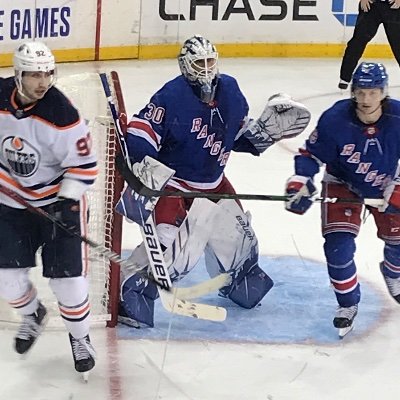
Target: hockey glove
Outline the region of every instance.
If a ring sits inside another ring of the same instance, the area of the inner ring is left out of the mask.
[[[256,120],[250,120],[246,121],[242,129],[238,133],[236,140],[242,135],[247,138],[260,153],[264,151],[273,144],[280,140],[294,137],[302,133],[309,123],[311,116],[310,112],[303,104],[296,102],[288,95],[283,93],[279,93],[270,97],[267,104],[260,117]]]
[[[312,198],[317,192],[315,185],[310,177],[301,176],[297,175],[294,175],[287,180],[285,194],[288,198],[285,202],[285,208],[289,211],[298,214],[302,215],[311,207],[312,203]]]
[[[397,179],[392,180],[385,189],[383,194],[384,200],[383,205],[378,208],[380,212],[384,212],[389,214],[393,214],[400,213],[400,178],[395,178]]]
[[[80,202],[76,200],[72,199],[65,198],[59,197],[59,201],[55,203],[48,206],[48,212],[56,218],[69,230],[74,233],[80,233]]]

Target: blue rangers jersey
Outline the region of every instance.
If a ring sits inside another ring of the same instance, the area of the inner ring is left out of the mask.
[[[129,154],[134,162],[139,162],[147,155],[151,156],[176,171],[173,180],[168,183],[180,189],[214,189],[222,179],[224,169],[232,150],[236,151],[249,152],[255,155],[260,155],[248,140],[242,137],[235,141],[236,136],[242,125],[244,120],[248,113],[248,104],[235,79],[227,75],[221,74],[219,79],[214,102],[207,104],[203,102],[194,94],[193,89],[183,76],[179,76],[166,84],[156,93],[152,97],[149,103],[138,114],[134,115],[128,125],[127,143]]]
[[[58,193],[61,187],[70,189],[79,198],[94,181],[97,174],[97,160],[91,149],[90,137],[87,125],[67,98],[56,87],[51,87],[42,99],[28,106],[20,106],[17,102],[16,95],[17,91],[13,77],[4,79],[0,78],[0,183],[10,188],[35,206],[43,206],[56,201]],[[22,208],[19,204],[0,193],[0,203],[17,208]]]
[[[375,124],[367,125],[361,122],[356,115],[356,104],[350,99],[339,101],[322,114],[315,129],[305,143],[305,148],[300,150],[300,155],[295,156],[295,174],[313,177],[319,170],[319,163],[326,163],[326,173],[324,179],[328,181],[337,180],[346,184],[354,193],[364,198],[382,198],[384,186],[397,175],[398,162],[400,158],[400,102],[389,98],[384,101],[383,108],[383,115]]]

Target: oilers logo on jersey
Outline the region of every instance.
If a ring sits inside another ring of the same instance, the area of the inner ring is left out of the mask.
[[[38,168],[40,156],[38,151],[28,142],[22,138],[14,136],[9,136],[4,139],[2,145],[2,154],[15,175],[26,177],[32,176]]]

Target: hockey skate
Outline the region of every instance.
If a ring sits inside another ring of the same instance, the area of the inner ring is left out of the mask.
[[[400,303],[400,278],[392,278],[384,275],[383,268],[385,263],[381,262],[380,265],[380,269],[386,284],[389,293],[397,303]]]
[[[334,327],[339,330],[339,338],[342,339],[349,333],[353,330],[353,323],[358,311],[358,304],[348,307],[338,307],[333,323]]]
[[[47,319],[47,311],[45,307],[39,302],[37,311],[34,314],[24,315],[19,329],[15,337],[15,348],[16,352],[20,354],[24,354],[28,352],[36,341],[38,337],[41,333],[46,323]]]
[[[91,344],[89,334],[83,338],[79,339],[74,338],[70,333],[69,336],[73,357],[76,371],[82,374],[83,380],[87,383],[89,375],[89,371],[95,366],[95,362],[96,352]]]
[[[338,88],[342,90],[346,90],[348,88],[349,82],[348,82],[344,80],[340,79],[339,83],[338,84]]]

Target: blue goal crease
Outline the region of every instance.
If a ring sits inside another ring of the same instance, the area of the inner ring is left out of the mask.
[[[325,264],[317,261],[306,260],[293,256],[272,257],[260,256],[259,265],[274,279],[275,285],[258,306],[251,310],[242,309],[226,298],[219,297],[217,293],[212,293],[196,301],[224,307],[227,309],[228,317],[224,322],[214,322],[173,315],[170,339],[185,341],[206,341],[244,343],[293,344],[309,343],[326,344],[338,342],[337,330],[333,327],[332,322],[337,305],[334,294],[330,286]],[[382,314],[383,304],[379,292],[371,283],[361,280],[362,298],[352,337],[364,336],[376,325]],[[155,310],[155,327],[136,329],[118,325],[118,337],[125,339],[149,339],[162,340],[167,337],[168,329],[172,315],[163,309],[162,305],[157,300]],[[204,257],[185,279],[185,285],[193,284],[208,278],[204,263]]]

